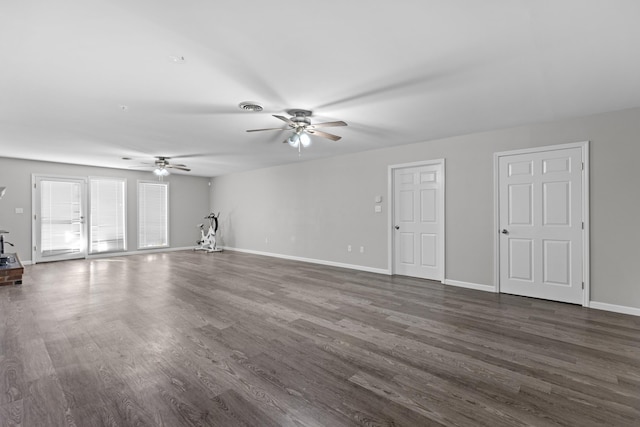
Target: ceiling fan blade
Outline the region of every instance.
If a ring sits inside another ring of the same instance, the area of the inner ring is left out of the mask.
[[[280,131],[289,130],[286,128],[266,128],[264,129],[256,129],[246,130],[246,132],[250,132],[267,131]]]
[[[342,137],[321,131],[315,130],[308,130],[307,132],[312,135],[318,136],[329,139],[335,141],[339,141]]]
[[[288,118],[283,116],[277,115],[273,115],[273,117],[275,117],[285,122],[290,126],[295,127],[293,128],[297,127],[297,124]]]
[[[191,169],[186,167],[183,165],[175,165],[169,164],[171,165],[166,165],[165,168],[169,168],[181,170],[186,171],[191,171]]]
[[[394,96],[398,97],[405,93],[415,93],[415,88],[418,88],[429,83],[429,79],[422,77],[417,77],[404,81],[395,83],[385,86],[375,87],[372,89],[368,89],[361,92],[352,94],[336,100],[317,106],[316,109],[322,109],[348,104],[355,102],[362,102],[363,99],[377,99],[385,96],[389,97]],[[414,92],[411,91],[413,88]]]
[[[269,135],[267,138],[266,134],[263,140],[266,144],[270,144],[274,143],[282,138],[281,134],[273,132],[273,133],[267,135]],[[290,129],[286,129],[284,130],[288,130]]]
[[[370,101],[382,99],[398,99],[402,97],[423,93],[427,90],[436,87],[443,89],[445,85],[456,84],[462,76],[477,72],[485,68],[489,63],[493,64],[505,58],[471,55],[459,55],[455,58],[449,58],[432,63],[426,63],[418,64],[413,68],[402,71],[395,70],[393,75],[386,76],[377,82],[363,82],[362,90],[320,105],[313,106],[314,111],[332,107],[345,106],[355,103],[362,104],[365,100]],[[399,75],[403,75],[407,78],[399,82]],[[444,64],[449,64],[445,68]]]
[[[317,123],[307,126],[306,125],[306,129],[313,129],[321,127],[332,127],[343,126],[347,126],[347,123],[343,121],[335,121],[331,122]]]
[[[253,65],[247,61],[247,59],[243,53],[232,47],[232,44],[225,45],[220,44],[205,57],[199,58],[206,61],[211,68],[213,72],[220,71],[224,75],[228,76],[243,87],[256,94],[259,99],[271,100],[272,105],[278,104],[283,105],[286,103],[279,92],[274,89],[272,82],[268,79],[260,66]],[[224,31],[217,32],[213,29],[221,38],[226,37]]]
[[[178,167],[186,168],[187,166],[183,164],[178,164],[170,163],[172,164],[168,164],[165,166],[177,168]]]

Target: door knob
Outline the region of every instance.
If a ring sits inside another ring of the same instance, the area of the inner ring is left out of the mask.
[[[505,229],[503,229],[502,228],[501,233],[507,235],[509,234],[509,231]]]
[[[399,230],[400,227],[397,225],[394,227],[396,230]]]

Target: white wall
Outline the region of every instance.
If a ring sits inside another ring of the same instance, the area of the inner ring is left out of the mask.
[[[455,137],[313,161],[298,163],[214,178],[211,190],[211,210],[221,211],[221,242],[229,247],[350,264],[379,269],[387,269],[387,169],[389,165],[446,157],[446,279],[493,286],[493,247],[494,237],[493,212],[493,152],[591,140],[591,300],[609,304],[640,308],[640,281],[636,265],[640,258],[640,176],[637,166],[640,159],[640,108],[618,112]],[[377,194],[384,196],[383,213],[374,214],[374,198]],[[365,253],[345,251],[348,244],[365,247]]]
[[[127,178],[127,215],[128,251],[137,251],[137,180],[156,180],[155,176],[150,172],[103,168],[48,162],[43,162],[5,158],[0,157],[0,186],[7,186],[6,196],[0,200],[0,228],[11,232],[4,238],[15,244],[15,248],[6,247],[6,251],[16,251],[23,261],[31,261],[32,224],[31,219],[32,207],[31,174],[46,174],[83,177],[94,176]],[[209,178],[173,174],[164,179],[170,183],[170,246],[176,248],[194,246],[199,237],[199,230],[196,225],[203,222],[202,218],[209,213]],[[23,208],[24,214],[15,214],[15,208]]]

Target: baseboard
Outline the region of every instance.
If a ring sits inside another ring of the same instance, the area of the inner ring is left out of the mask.
[[[295,256],[253,250],[229,247],[222,247],[227,250],[257,255],[259,255],[291,260],[312,263],[316,264],[349,269],[386,275],[390,275],[389,269],[383,269],[375,268],[359,265],[349,264],[323,260],[307,258]]]
[[[589,308],[613,312],[637,316],[640,316],[640,308],[630,307],[598,302],[590,301]],[[493,286],[459,281],[449,279],[445,279],[444,284],[465,288],[491,292],[497,292]]]
[[[443,283],[446,285],[449,285],[468,289],[472,289],[477,290],[489,292],[496,292],[495,287],[493,286],[468,282],[460,281],[449,279],[445,279]]]
[[[608,311],[636,316],[640,316],[640,308],[630,307],[598,302],[590,301],[589,306],[590,308],[600,310]]]

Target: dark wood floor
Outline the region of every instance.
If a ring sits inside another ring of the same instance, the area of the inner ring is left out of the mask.
[[[545,301],[453,288],[429,281],[386,276],[230,252],[212,254],[177,252],[92,260],[60,262],[26,267],[24,285],[0,288],[0,425],[47,426],[211,425],[224,426],[409,426],[452,425],[471,426],[572,425],[640,426],[640,318]]]

